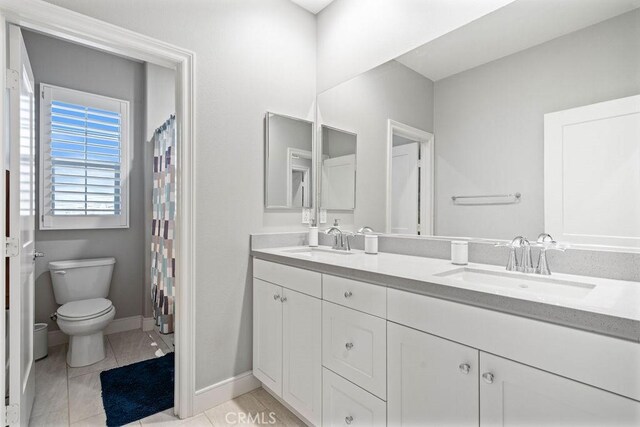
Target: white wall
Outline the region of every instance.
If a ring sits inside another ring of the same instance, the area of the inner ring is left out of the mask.
[[[490,63],[436,82],[434,115],[436,168],[436,235],[463,236],[508,239],[520,234],[533,238],[544,231],[543,114],[632,95],[640,94],[640,9],[595,25]],[[451,200],[451,195],[495,194],[521,192],[522,200],[520,204],[493,206],[454,206]]]
[[[145,72],[146,78],[145,82],[146,116],[146,131],[145,136],[146,140],[150,140],[153,135],[153,132],[169,118],[171,114],[175,114],[175,96],[176,74],[175,70],[152,64],[145,63]]]
[[[318,93],[323,91],[388,61],[442,35],[466,24],[509,3],[514,0],[336,0],[318,14]]]
[[[433,131],[433,82],[396,61],[391,61],[318,95],[318,122],[323,124],[357,134],[356,206],[353,213],[335,212],[328,212],[328,223],[333,225],[333,218],[339,218],[345,227],[357,229],[365,225],[372,227],[377,231],[384,231],[386,226],[385,217],[386,208],[387,122],[391,119],[429,132]]]
[[[252,274],[249,264],[249,233],[254,232],[301,228],[300,213],[265,213],[263,206],[264,139],[263,118],[267,110],[313,120],[315,92],[315,56],[316,32],[314,16],[287,0],[220,0],[212,1],[190,0],[95,0],[91,1],[51,0],[51,2],[191,50],[196,53],[196,249],[196,387],[202,388],[252,369]]]

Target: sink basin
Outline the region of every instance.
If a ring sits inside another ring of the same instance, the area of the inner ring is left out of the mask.
[[[578,299],[586,296],[589,292],[595,288],[594,284],[561,280],[546,276],[537,277],[518,273],[500,272],[467,267],[463,267],[437,274],[435,276],[448,278],[455,282],[464,283],[471,286],[476,285],[507,289],[532,295],[537,295],[542,297],[547,296]]]
[[[282,252],[292,254],[312,256],[315,254],[323,254],[346,255],[351,255],[354,253],[349,251],[336,250],[327,248],[315,247],[308,247],[304,248],[298,248],[286,250]]]

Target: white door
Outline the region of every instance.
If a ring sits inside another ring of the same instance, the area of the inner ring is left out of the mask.
[[[254,278],[253,283],[253,375],[266,386],[280,396],[282,395],[282,305],[281,301],[283,288]]]
[[[575,381],[489,354],[480,352],[480,407],[481,427],[492,426],[566,426],[640,426],[640,403]]]
[[[20,29],[10,25],[9,32],[9,100],[10,178],[10,236],[17,246],[18,253],[10,259],[9,299],[10,307],[9,363],[10,367],[9,384],[9,405],[18,408],[17,413],[20,419],[13,419],[15,425],[27,425],[33,404],[35,391],[33,347],[34,309],[34,278],[35,182],[34,79]]]
[[[356,163],[356,154],[351,154],[327,159],[323,161],[322,191],[323,201],[322,207],[326,209],[351,210],[355,208],[355,185]]]
[[[544,186],[545,231],[549,233],[558,241],[582,244],[640,248],[640,95],[637,95],[548,114],[544,115]]]
[[[479,405],[478,382],[478,350],[402,326],[388,322],[388,399],[387,406],[389,426],[477,426]]]
[[[315,425],[321,425],[322,383],[321,344],[321,303],[319,299],[290,290],[284,288],[282,301],[283,313],[283,359],[282,398],[302,415]]]
[[[419,144],[416,142],[397,146],[392,148],[392,164],[391,179],[392,183],[391,208],[391,233],[400,234],[409,234],[414,235],[418,234],[419,190]]]

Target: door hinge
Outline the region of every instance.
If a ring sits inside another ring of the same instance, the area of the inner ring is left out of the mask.
[[[20,252],[19,246],[19,242],[18,238],[6,237],[5,246],[5,257],[13,257],[18,256]]]
[[[14,404],[5,406],[5,415],[4,426],[8,425],[10,426],[19,424],[20,411],[19,405]]]
[[[18,89],[19,83],[19,75],[18,71],[11,69],[7,69],[6,72],[6,88],[11,90],[15,90]]]

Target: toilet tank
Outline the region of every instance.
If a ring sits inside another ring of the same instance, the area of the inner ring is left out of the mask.
[[[98,258],[94,259],[72,260],[50,262],[49,265],[55,299],[58,304],[63,304],[73,301],[95,298],[107,298],[109,291],[114,266],[116,261],[115,258]]]

